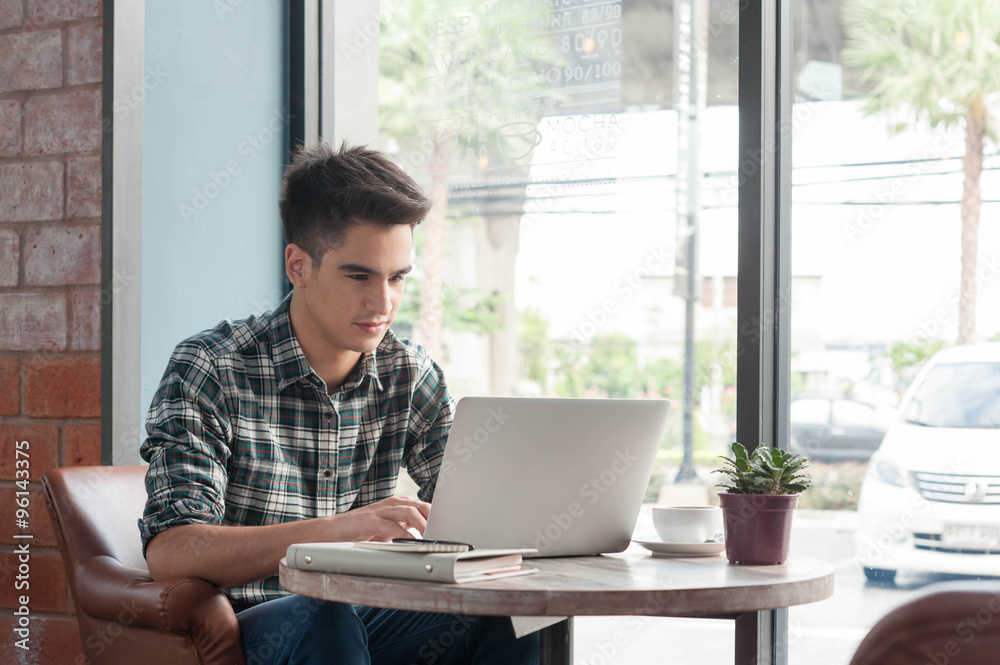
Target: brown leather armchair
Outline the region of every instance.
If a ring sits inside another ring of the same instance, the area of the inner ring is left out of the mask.
[[[153,582],[142,554],[137,523],[146,501],[143,466],[50,468],[41,481],[67,575],[88,662],[101,665],[142,663],[149,665],[245,665],[237,619],[230,603],[219,588],[202,579],[182,578]]]
[[[856,650],[850,665],[996,665],[1000,660],[1000,580],[947,582],[929,586],[925,593],[890,612],[874,626]]]

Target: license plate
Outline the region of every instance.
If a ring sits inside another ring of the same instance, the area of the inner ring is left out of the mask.
[[[942,545],[946,547],[987,550],[1000,550],[1000,527],[994,526],[968,525],[945,525],[942,534]]]

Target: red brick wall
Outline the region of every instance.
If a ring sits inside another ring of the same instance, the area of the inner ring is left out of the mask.
[[[0,663],[64,664],[84,662],[65,575],[37,481],[52,466],[100,463],[100,337],[101,275],[100,216],[102,33],[102,0],[0,0]],[[15,524],[15,441],[29,441],[30,485],[29,528],[19,530]],[[15,590],[18,562],[14,533],[30,533],[30,589]],[[17,648],[14,609],[21,594],[28,594],[31,617],[28,650]]]

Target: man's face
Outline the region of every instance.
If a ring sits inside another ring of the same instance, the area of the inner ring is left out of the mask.
[[[358,223],[349,228],[341,245],[326,252],[317,270],[306,254],[302,271],[298,281],[290,276],[298,294],[303,296],[304,330],[295,329],[297,334],[306,336],[322,355],[344,351],[363,353],[374,350],[383,338],[398,310],[404,290],[405,275],[411,270],[412,228],[404,224],[388,226]]]

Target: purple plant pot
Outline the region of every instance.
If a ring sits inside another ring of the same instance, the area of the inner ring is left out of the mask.
[[[780,564],[787,560],[791,533],[792,519],[800,494],[776,495],[751,495],[720,492],[719,496],[724,518],[727,558],[732,563],[761,565]]]

